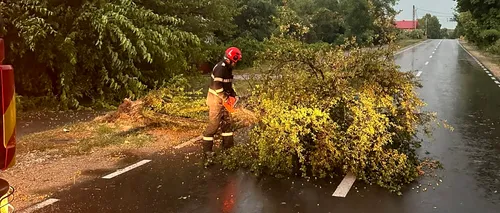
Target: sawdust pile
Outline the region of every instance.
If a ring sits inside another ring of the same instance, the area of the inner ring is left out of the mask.
[[[233,121],[237,127],[248,127],[253,125],[257,123],[259,120],[258,116],[253,112],[245,108],[237,108],[237,109],[232,115]]]
[[[128,122],[126,121],[137,123],[148,123],[151,121],[143,113],[144,106],[144,102],[141,100],[133,101],[127,98],[118,108],[116,111],[107,114],[103,116],[98,117],[95,119],[96,121],[112,123],[120,121]]]
[[[123,103],[119,106],[117,110],[96,118],[95,121],[110,123],[128,123],[148,125],[156,124],[157,125],[164,125],[173,124],[183,126],[189,125],[190,126],[194,124],[194,123],[203,124],[205,120],[201,121],[187,118],[175,117],[161,113],[157,113],[150,110],[145,110],[147,104],[141,99],[134,101],[128,99],[124,99]],[[235,125],[238,128],[250,127],[257,123],[259,120],[258,116],[253,112],[243,107],[238,107],[236,111],[232,114],[232,118]],[[207,119],[208,117],[208,111],[207,113]]]

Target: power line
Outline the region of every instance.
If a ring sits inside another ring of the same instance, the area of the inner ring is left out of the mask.
[[[444,15],[448,15],[453,16],[453,14],[451,13],[447,13],[434,11],[420,8],[417,8],[417,9],[428,12],[439,14]]]
[[[434,16],[442,18],[452,18],[456,16],[446,16],[434,15]]]

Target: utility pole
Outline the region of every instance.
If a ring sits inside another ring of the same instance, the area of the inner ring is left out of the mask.
[[[427,40],[429,38],[428,31],[428,16],[426,16],[426,22],[425,20],[426,26],[426,34],[425,32],[426,35]]]
[[[416,17],[416,9],[414,4],[413,7],[413,21],[412,19],[413,23],[412,21],[413,25],[413,29],[416,29],[416,25],[415,21]]]

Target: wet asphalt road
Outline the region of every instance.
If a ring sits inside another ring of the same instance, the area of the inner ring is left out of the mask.
[[[416,213],[439,212],[462,213],[471,212],[500,213],[500,146],[500,89],[482,69],[458,44],[456,40],[431,40],[397,56],[397,63],[402,67],[402,71],[414,70],[421,73],[420,78],[424,87],[417,92],[428,103],[427,110],[437,112],[440,118],[447,120],[455,129],[453,132],[443,129],[435,129],[433,139],[425,139],[420,155],[440,160],[445,168],[431,177],[424,177],[403,191],[403,196],[397,196],[377,187],[369,186],[356,182],[346,198],[331,197],[341,180],[323,181],[308,181],[297,179],[258,178],[243,171],[226,173],[216,168],[205,170],[198,165],[199,157],[195,154],[186,153],[198,153],[197,147],[188,147],[176,154],[149,156],[152,162],[136,169],[109,180],[100,179],[74,186],[70,190],[57,193],[52,196],[62,200],[37,212],[198,212],[202,213],[223,212],[245,213],[276,212],[344,212],[397,213],[401,212]],[[102,176],[113,171],[102,172]]]
[[[51,112],[42,111],[38,112],[24,112],[19,114],[17,120],[16,137],[19,138],[30,134],[49,130],[64,126],[73,124],[79,122],[91,121],[97,117],[105,114],[105,111],[84,111],[62,112]]]

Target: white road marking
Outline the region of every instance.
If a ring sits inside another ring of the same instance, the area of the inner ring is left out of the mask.
[[[137,163],[127,167],[123,169],[119,169],[115,172],[107,175],[101,178],[106,179],[111,179],[115,177],[131,170],[141,166],[147,163],[151,162],[151,160],[143,160]]]
[[[485,70],[486,73],[491,73],[487,70]]]
[[[53,204],[59,201],[59,199],[56,199],[52,198],[47,200],[30,207],[22,212],[26,213],[30,213],[43,208]]]
[[[496,78],[495,77],[491,77],[492,80],[496,80]]]
[[[500,84],[500,82],[499,81],[495,81],[496,84]]]
[[[196,142],[197,141],[199,141],[203,139],[203,136],[199,136],[199,137],[194,138],[186,142],[181,144],[174,147],[175,149],[179,149],[190,145]]]
[[[422,73],[422,71],[420,71],[415,75],[418,77],[420,77]]]
[[[432,58],[433,56],[432,55],[428,58]]]
[[[430,62],[426,62],[425,65],[428,65],[429,63]]]
[[[493,75],[491,74],[487,74],[491,77]]]
[[[457,39],[457,42],[461,48],[471,56],[487,73],[487,70],[482,63],[467,50]]]
[[[348,173],[344,178],[337,188],[336,190],[332,195],[332,196],[337,197],[346,197],[347,194],[354,183],[356,179],[356,175],[355,177],[354,174],[350,173]]]
[[[433,51],[432,54],[435,54],[435,51]]]
[[[400,54],[416,47],[429,41],[427,40],[428,41],[423,41],[417,44],[407,48],[396,53],[395,55],[399,55]]]

